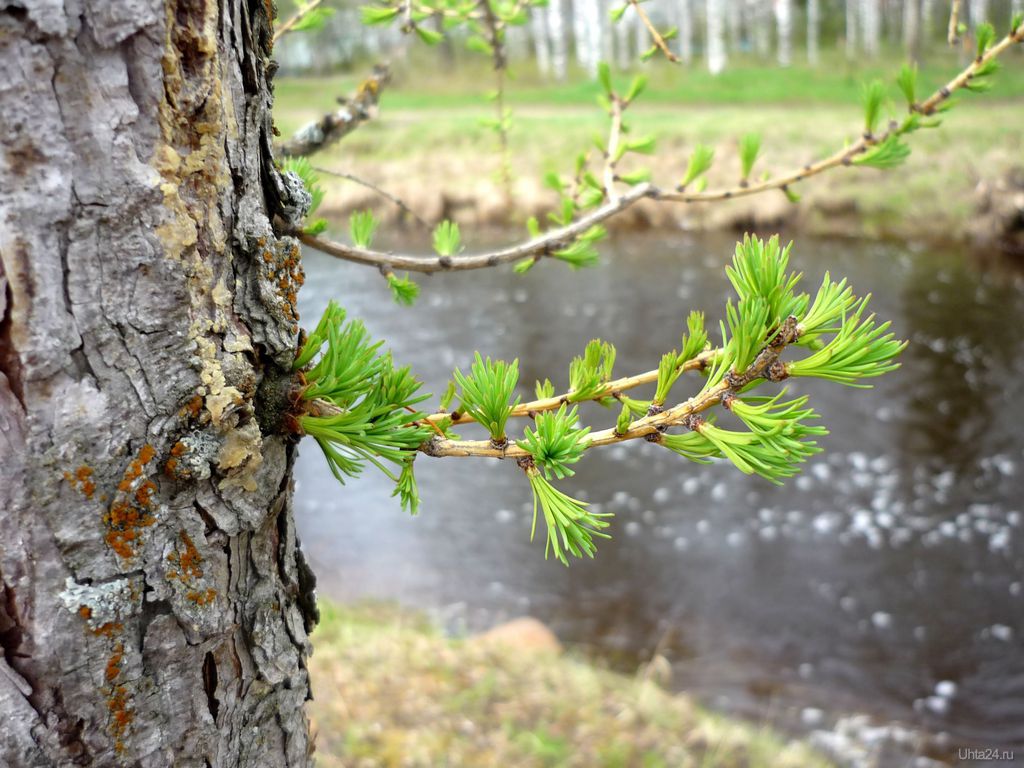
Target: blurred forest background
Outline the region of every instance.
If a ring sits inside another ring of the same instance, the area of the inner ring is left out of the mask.
[[[307,324],[337,297],[439,393],[452,366],[466,366],[474,350],[522,362],[524,382],[556,373],[596,335],[617,343],[623,370],[644,370],[675,342],[687,310],[708,309],[711,327],[725,286],[721,271],[741,230],[758,229],[796,238],[793,265],[815,283],[827,268],[848,276],[909,344],[901,371],[854,398],[808,384],[833,433],[805,474],[777,490],[722,466],[682,469],[642,446],[587,456],[572,491],[617,516],[614,537],[595,559],[564,569],[529,541],[529,501],[507,466],[420,463],[424,511],[411,521],[393,503],[388,485],[369,476],[338,494],[315,448],[305,448],[297,469],[300,534],[328,601],[313,660],[316,720],[322,765],[845,766],[970,765],[957,757],[962,746],[1024,750],[1024,513],[1024,442],[1016,426],[1024,416],[1024,278],[1018,268],[986,266],[1007,221],[991,217],[994,195],[1010,201],[1023,185],[1024,50],[1010,50],[990,94],[964,94],[941,128],[914,135],[910,160],[896,171],[841,168],[798,185],[796,205],[779,192],[713,205],[639,204],[611,221],[600,267],[576,273],[552,264],[520,277],[498,269],[426,279],[416,307],[395,308],[378,273],[307,250],[300,313]],[[543,182],[546,172],[571,173],[574,157],[608,129],[595,76],[599,61],[609,61],[617,84],[643,71],[650,86],[629,114],[635,132],[657,138],[652,168],[656,183],[675,184],[697,142],[716,148],[712,187],[739,180],[739,137],[759,131],[764,146],[754,175],[800,166],[834,152],[862,130],[862,84],[878,78],[890,85],[892,115],[904,110],[893,80],[903,61],[917,62],[921,93],[940,87],[974,57],[973,29],[987,19],[1003,34],[1023,0],[964,0],[960,44],[946,44],[949,5],[931,0],[651,0],[642,6],[660,29],[679,28],[669,43],[682,63],[640,58],[652,42],[631,7],[614,25],[611,0],[551,0],[508,34],[511,190],[503,188],[498,138],[485,122],[494,116],[492,61],[454,31],[433,48],[393,27],[363,27],[359,5],[326,0],[335,11],[322,30],[288,34],[276,45],[275,122],[284,138],[330,111],[384,61],[392,71],[372,120],[312,159],[315,166],[356,176],[401,198],[423,221],[458,220],[472,249],[521,240],[525,217],[549,211],[558,198]],[[321,174],[330,235],[344,240],[350,212],[371,207],[384,221],[382,245],[428,253],[430,230],[364,184]],[[474,634],[525,614],[551,627],[516,627],[496,646]]]
[[[617,24],[610,19],[611,0],[551,0],[547,6],[531,10],[527,24],[507,30],[508,68],[505,99],[512,112],[508,138],[514,168],[510,196],[500,181],[501,158],[495,133],[484,124],[494,116],[495,75],[489,56],[466,48],[467,32],[453,29],[433,48],[391,26],[362,26],[358,5],[327,1],[335,10],[322,30],[285,35],[274,52],[282,67],[277,79],[275,119],[284,136],[333,109],[336,98],[350,95],[375,64],[387,61],[394,75],[381,97],[381,117],[317,158],[321,167],[348,172],[396,194],[427,222],[449,217],[470,225],[519,224],[529,215],[542,216],[558,199],[542,183],[546,172],[570,173],[574,156],[606,131],[606,115],[595,103],[600,91],[594,75],[599,61],[608,61],[622,82],[639,71],[650,77],[648,89],[631,113],[634,131],[658,138],[656,182],[674,184],[696,142],[714,146],[718,160],[709,175],[710,186],[738,179],[737,141],[746,132],[760,132],[764,145],[755,175],[800,166],[830,153],[858,135],[861,92],[866,82],[881,78],[897,94],[893,81],[902,61],[917,61],[921,92],[939,87],[974,56],[973,29],[986,19],[1005,30],[1022,0],[971,0],[959,13],[966,32],[954,48],[946,43],[949,6],[932,0],[806,0],[651,0],[642,5],[659,29],[679,28],[669,43],[682,65],[669,64],[660,53],[643,62],[640,55],[652,47],[649,34],[630,6]],[[1011,49],[991,94],[965,94],[969,107],[945,115],[948,130],[927,131],[915,138],[914,151],[897,184],[875,171],[832,174],[794,189],[804,198],[796,207],[781,194],[763,195],[725,205],[668,206],[642,203],[611,224],[696,229],[786,226],[813,233],[956,240],[972,235],[991,241],[996,223],[971,218],[1021,157],[1020,105],[1024,90],[1023,51]],[[326,210],[341,213],[368,207],[396,222],[406,217],[375,193],[350,182],[325,177]],[[904,109],[895,99],[887,108],[894,117]]]

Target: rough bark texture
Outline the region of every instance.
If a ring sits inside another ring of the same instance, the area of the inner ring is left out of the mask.
[[[282,436],[262,433],[260,383],[284,372],[295,348],[294,294],[302,278],[296,244],[276,236],[271,221],[294,217],[304,194],[276,172],[270,159],[269,3],[232,0],[8,0],[0,5],[0,587],[0,766],[304,766],[311,762],[306,716],[308,633],[315,619],[309,579],[293,530],[290,478],[294,447]]]

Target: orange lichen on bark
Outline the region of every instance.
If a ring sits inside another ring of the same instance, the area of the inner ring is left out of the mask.
[[[113,686],[107,700],[107,706],[110,717],[109,731],[115,742],[115,750],[119,753],[124,752],[125,746],[123,741],[134,718],[134,713],[129,704],[128,691],[123,684]]]
[[[156,490],[156,486],[151,480],[146,480],[136,489],[135,496],[136,502],[141,506],[146,507],[150,506],[152,493]]]
[[[87,620],[91,618],[92,614],[92,610],[89,606],[81,605],[78,609],[78,613],[83,619]]]
[[[194,588],[202,577],[204,572],[202,566],[203,558],[191,538],[186,531],[182,530],[180,536],[183,547],[182,551],[175,550],[167,555],[168,562],[175,566],[175,570],[168,571],[165,577],[169,580],[179,580],[182,585],[188,589],[185,593],[186,599],[200,606],[204,606],[212,603],[216,596],[216,590],[211,588],[201,589]]]
[[[193,420],[198,418],[202,410],[203,404],[203,398],[199,395],[194,395],[189,401],[179,412],[179,417],[183,419],[188,418],[193,419]]]
[[[136,483],[156,454],[156,450],[147,443],[140,450],[138,457],[131,461],[118,485],[118,491],[122,494],[133,494],[129,498],[118,498],[103,516],[103,521],[107,528],[104,539],[108,546],[121,558],[128,559],[136,554],[137,543],[141,537],[141,530],[154,524],[157,520],[148,510],[152,504],[152,495],[157,486],[150,480],[144,479],[136,488]]]
[[[121,668],[120,666],[124,656],[124,643],[118,642],[115,646],[114,650],[107,662],[105,670],[105,678],[108,683],[114,681],[120,673]]]
[[[100,626],[91,630],[92,634],[105,637],[110,637],[123,631],[123,624],[120,622],[106,622]]]
[[[204,606],[212,603],[216,596],[216,589],[208,588],[201,591],[191,590],[186,593],[185,598],[201,606]]]
[[[104,538],[107,544],[121,557],[127,559],[133,557],[136,553],[137,542],[141,535],[141,529],[152,526],[156,521],[151,514],[137,508],[124,500],[115,502],[104,516],[104,521],[108,528]]]
[[[93,469],[86,465],[82,465],[73,473],[65,471],[63,477],[73,489],[78,490],[87,498],[91,499],[96,489],[96,484],[92,481]]]

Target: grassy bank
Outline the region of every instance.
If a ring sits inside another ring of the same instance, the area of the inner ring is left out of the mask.
[[[675,768],[824,768],[829,764],[798,743],[788,743],[776,734],[706,712],[683,696],[671,695],[643,677],[625,677],[550,651],[531,651],[475,641],[446,639],[421,618],[378,605],[355,607],[321,603],[323,619],[313,638],[315,649],[311,669],[315,699],[310,708],[316,733],[317,764],[326,768],[362,766],[480,766],[514,766],[521,768],[548,766]]]
[[[489,72],[479,69],[474,80],[462,70],[444,79],[433,68],[399,67],[395,82],[384,94],[380,117],[317,158],[317,164],[355,174],[397,194],[428,221],[449,215],[470,225],[515,223],[548,210],[556,198],[540,182],[545,171],[571,172],[573,157],[608,129],[605,115],[593,103],[597,86],[583,79],[543,88],[528,73],[512,84],[508,97],[515,110],[510,142],[515,176],[512,205],[508,205],[495,178],[499,163],[495,135],[480,125],[493,108],[480,94],[489,84]],[[993,94],[966,94],[941,128],[911,136],[913,153],[905,166],[890,172],[856,168],[839,169],[796,186],[802,202],[793,206],[780,192],[716,204],[685,205],[644,204],[619,221],[624,225],[703,228],[788,227],[816,233],[951,239],[965,234],[975,206],[975,190],[979,181],[996,178],[1021,159],[1024,146],[1020,119],[1024,102],[1024,57],[1013,55],[998,76]],[[653,67],[651,87],[631,113],[633,135],[655,135],[659,146],[654,158],[642,158],[632,166],[651,165],[657,182],[668,187],[679,180],[692,147],[699,142],[714,146],[718,160],[708,177],[711,186],[735,183],[739,173],[737,138],[752,130],[763,134],[763,150],[754,173],[781,173],[825,156],[856,136],[863,120],[858,97],[863,80],[894,74],[897,62],[856,68],[839,59],[821,68],[758,69],[740,64],[715,79],[700,71]],[[355,77],[284,79],[277,86],[276,122],[285,135],[330,108],[335,95],[351,91]],[[342,214],[365,206],[393,216],[397,209],[351,181],[327,180],[327,210]],[[921,74],[922,85],[937,85],[956,70],[957,62],[949,57],[934,60]],[[893,114],[899,109],[893,87]]]

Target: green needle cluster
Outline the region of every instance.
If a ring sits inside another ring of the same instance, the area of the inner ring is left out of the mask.
[[[603,392],[611,379],[616,355],[615,347],[611,344],[595,338],[589,342],[585,348],[583,356],[574,358],[570,363],[569,374],[569,383],[570,391],[568,398],[570,402],[579,402],[593,399]]]
[[[888,332],[889,322],[878,324],[873,314],[863,318],[870,296],[858,302],[852,313],[842,318],[842,323],[834,337],[820,349],[805,358],[786,364],[786,370],[789,375],[821,378],[856,387],[867,387],[871,385],[859,383],[859,379],[876,377],[899,367],[894,358],[905,348],[906,342],[898,341],[892,332]]]
[[[610,524],[603,518],[611,517],[611,513],[593,513],[587,511],[587,504],[563,493],[550,484],[534,466],[526,470],[534,496],[533,519],[531,541],[535,534],[538,506],[542,509],[547,531],[545,558],[551,551],[563,564],[568,565],[567,553],[577,557],[587,556],[592,558],[596,550],[593,537],[611,538],[601,531]]]
[[[301,431],[317,440],[335,477],[343,484],[346,477],[358,477],[367,462],[373,464],[394,482],[404,508],[414,512],[419,504],[412,464],[417,448],[432,432],[416,422],[424,416],[413,407],[430,396],[418,394],[421,384],[412,375],[408,367],[396,368],[389,353],[381,353],[381,342],[372,342],[361,321],[346,321],[346,311],[331,301],[314,331],[307,337],[292,367],[305,383],[299,395],[307,410],[296,418]]]
[[[543,470],[545,477],[561,479],[576,474],[569,465],[577,463],[589,445],[587,438],[591,428],[578,428],[578,406],[573,406],[568,412],[564,403],[557,411],[548,411],[537,414],[534,429],[527,427],[524,431],[524,438],[516,444],[530,453],[535,463]]]
[[[453,374],[454,380],[461,390],[461,408],[487,429],[493,442],[498,445],[506,443],[505,426],[511,411],[520,401],[518,395],[513,402],[512,398],[519,376],[518,359],[510,364],[500,360],[492,361],[489,357],[485,359],[477,352],[468,376],[456,369]]]

